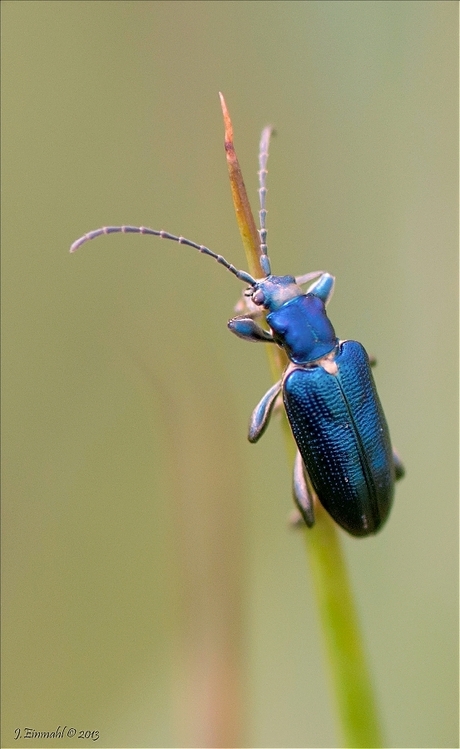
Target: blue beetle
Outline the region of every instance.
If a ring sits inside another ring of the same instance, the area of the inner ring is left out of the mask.
[[[333,291],[335,277],[320,271],[297,277],[272,275],[266,245],[265,209],[268,144],[271,130],[267,127],[262,134],[259,153],[260,239],[260,263],[266,277],[257,280],[246,272],[238,269],[219,254],[186,238],[146,227],[124,226],[103,227],[86,234],[72,244],[70,251],[74,252],[87,241],[103,235],[120,232],[153,235],[189,246],[213,258],[250,287],[244,293],[244,312],[228,321],[228,328],[237,336],[251,342],[275,343],[285,350],[289,362],[280,381],[271,387],[254,410],[249,425],[249,442],[256,442],[264,433],[281,392],[289,423],[298,448],[294,465],[293,496],[302,517],[308,527],[314,526],[314,506],[311,485],[325,509],[340,526],[354,536],[366,536],[378,531],[388,516],[392,503],[395,481],[404,475],[404,469],[397,455],[392,449],[387,425],[371,372],[371,362],[363,346],[355,341],[338,339],[325,310]],[[269,331],[255,321],[265,312]],[[314,280],[305,294],[301,285]]]
[[[249,341],[273,341],[284,349],[290,361],[281,380],[271,387],[254,410],[250,423],[249,440],[255,443],[265,431],[278,396],[282,393],[285,410],[298,448],[294,468],[293,488],[294,498],[304,520],[311,527],[314,523],[313,502],[308,485],[310,481],[323,506],[338,524],[354,536],[365,536],[377,532],[388,516],[392,503],[395,480],[403,476],[403,467],[397,455],[392,451],[388,428],[375,386],[369,358],[363,346],[355,341],[338,339],[326,313],[326,305],[333,291],[334,278],[325,272],[304,294],[294,276],[270,276],[257,282],[252,293],[252,302],[268,310],[266,320],[272,332],[260,328],[251,316],[240,316],[228,321],[229,328],[237,335]]]

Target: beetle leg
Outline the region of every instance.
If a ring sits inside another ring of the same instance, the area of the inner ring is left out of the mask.
[[[395,472],[395,479],[398,480],[404,477],[405,473],[405,469],[403,464],[399,456],[395,450],[393,450],[393,461]]]
[[[313,283],[307,290],[307,294],[312,294],[320,298],[324,303],[326,305],[332,296],[335,281],[334,277],[327,273],[323,273],[318,280]]]
[[[297,506],[304,520],[308,527],[312,527],[315,521],[314,516],[313,501],[308,487],[306,471],[300,452],[297,450],[294,466],[293,477],[293,495]]]
[[[303,275],[294,277],[296,282],[298,286],[303,285],[315,279],[324,274],[324,271],[313,271]]]
[[[371,367],[375,367],[377,364],[377,360],[375,356],[369,356],[369,364]]]
[[[255,443],[262,435],[265,431],[267,427],[276,401],[282,387],[282,382],[280,380],[268,390],[254,410],[251,416],[249,427],[248,439],[251,443]]]
[[[275,342],[270,332],[265,330],[256,323],[251,317],[243,316],[237,316],[228,321],[228,327],[230,331],[239,337],[252,342]]]

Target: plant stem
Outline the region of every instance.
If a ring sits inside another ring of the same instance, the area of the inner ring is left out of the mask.
[[[337,706],[338,720],[345,747],[371,747],[376,749],[383,746],[375,700],[351,588],[341,547],[338,528],[315,496],[315,526],[311,529],[305,528],[304,532],[308,559],[312,573],[313,585],[328,657],[332,687]],[[233,128],[224,98],[220,93],[225,129],[225,149],[236,216],[248,262],[249,271],[256,279],[265,275],[260,265],[259,238],[233,143]],[[288,360],[283,351],[269,343],[266,348],[273,377],[279,380]],[[289,455],[293,458],[295,447],[287,420],[283,418]]]
[[[383,744],[372,685],[366,659],[352,591],[340,542],[338,528],[320,504],[315,502],[315,526],[311,529],[305,528],[305,542],[313,580],[313,586],[316,599],[329,662],[331,681],[339,716],[339,723],[346,747],[381,747]]]

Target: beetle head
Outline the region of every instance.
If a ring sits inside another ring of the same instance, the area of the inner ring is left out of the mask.
[[[257,281],[251,291],[252,300],[255,305],[263,307],[271,313],[281,307],[288,301],[304,294],[303,290],[296,282],[294,276],[278,276],[270,275],[265,278]]]

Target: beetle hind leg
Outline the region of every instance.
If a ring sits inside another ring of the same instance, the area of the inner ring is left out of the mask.
[[[313,499],[308,486],[306,470],[301,456],[299,451],[297,450],[294,466],[293,477],[293,494],[294,500],[301,514],[303,519],[308,527],[312,527],[315,523],[313,503]]]
[[[399,480],[403,478],[405,474],[405,468],[399,456],[395,450],[393,450],[393,461],[395,472],[395,480]]]

